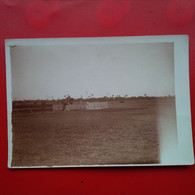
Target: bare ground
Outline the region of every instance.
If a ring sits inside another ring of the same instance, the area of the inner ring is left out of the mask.
[[[160,103],[144,104],[140,108],[116,109],[111,109],[91,111],[73,111],[32,114],[13,114],[13,151],[12,166],[30,166],[79,165],[125,164],[160,163],[159,150],[159,143],[158,120],[157,111]]]

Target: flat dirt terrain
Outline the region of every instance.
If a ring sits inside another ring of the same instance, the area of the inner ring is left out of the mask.
[[[158,108],[171,104],[153,101],[147,102],[147,101],[138,108],[107,109],[101,110],[85,110],[44,113],[28,114],[13,114],[12,122],[13,124],[13,146],[12,167],[19,166],[34,166],[87,165],[131,164],[154,163],[159,163],[160,161],[159,137],[158,122]]]

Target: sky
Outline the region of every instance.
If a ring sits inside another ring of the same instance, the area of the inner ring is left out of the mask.
[[[57,99],[69,95],[74,98],[86,98],[93,93],[93,97],[113,96],[144,96],[145,93],[149,96],[161,96],[174,95],[174,54],[173,43],[130,43],[126,44],[104,44],[62,45],[40,46],[17,46],[11,48],[12,91],[12,97],[14,100],[31,99]]]

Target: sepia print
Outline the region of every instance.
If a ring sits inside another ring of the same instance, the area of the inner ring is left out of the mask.
[[[188,75],[178,69],[176,62],[184,55],[184,61],[187,53],[176,54],[176,49],[185,42],[187,48],[187,36],[156,36],[152,37],[109,37],[105,38],[37,39],[7,40],[6,47],[7,79],[9,156],[8,163],[9,168],[92,166],[129,166],[193,164],[193,155],[191,133]],[[183,74],[186,79],[184,89],[178,90],[177,81],[178,74]],[[186,128],[182,128],[182,133],[179,129],[178,112],[182,112],[186,115],[180,120]],[[186,108],[182,105],[181,96],[187,91],[185,103]],[[180,59],[181,66],[188,70],[188,64],[183,64]],[[183,142],[189,144],[182,149],[180,146]],[[184,140],[179,139],[184,135]]]

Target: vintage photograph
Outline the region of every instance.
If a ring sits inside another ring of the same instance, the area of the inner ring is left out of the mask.
[[[8,119],[9,155],[8,164],[9,168],[36,167],[96,166],[125,166],[175,164],[182,164],[178,137],[177,108],[176,80],[177,75],[176,70],[175,41],[170,38],[164,40],[159,37],[146,38],[142,37],[134,39],[129,37],[83,38],[8,40],[6,47],[8,106]]]

